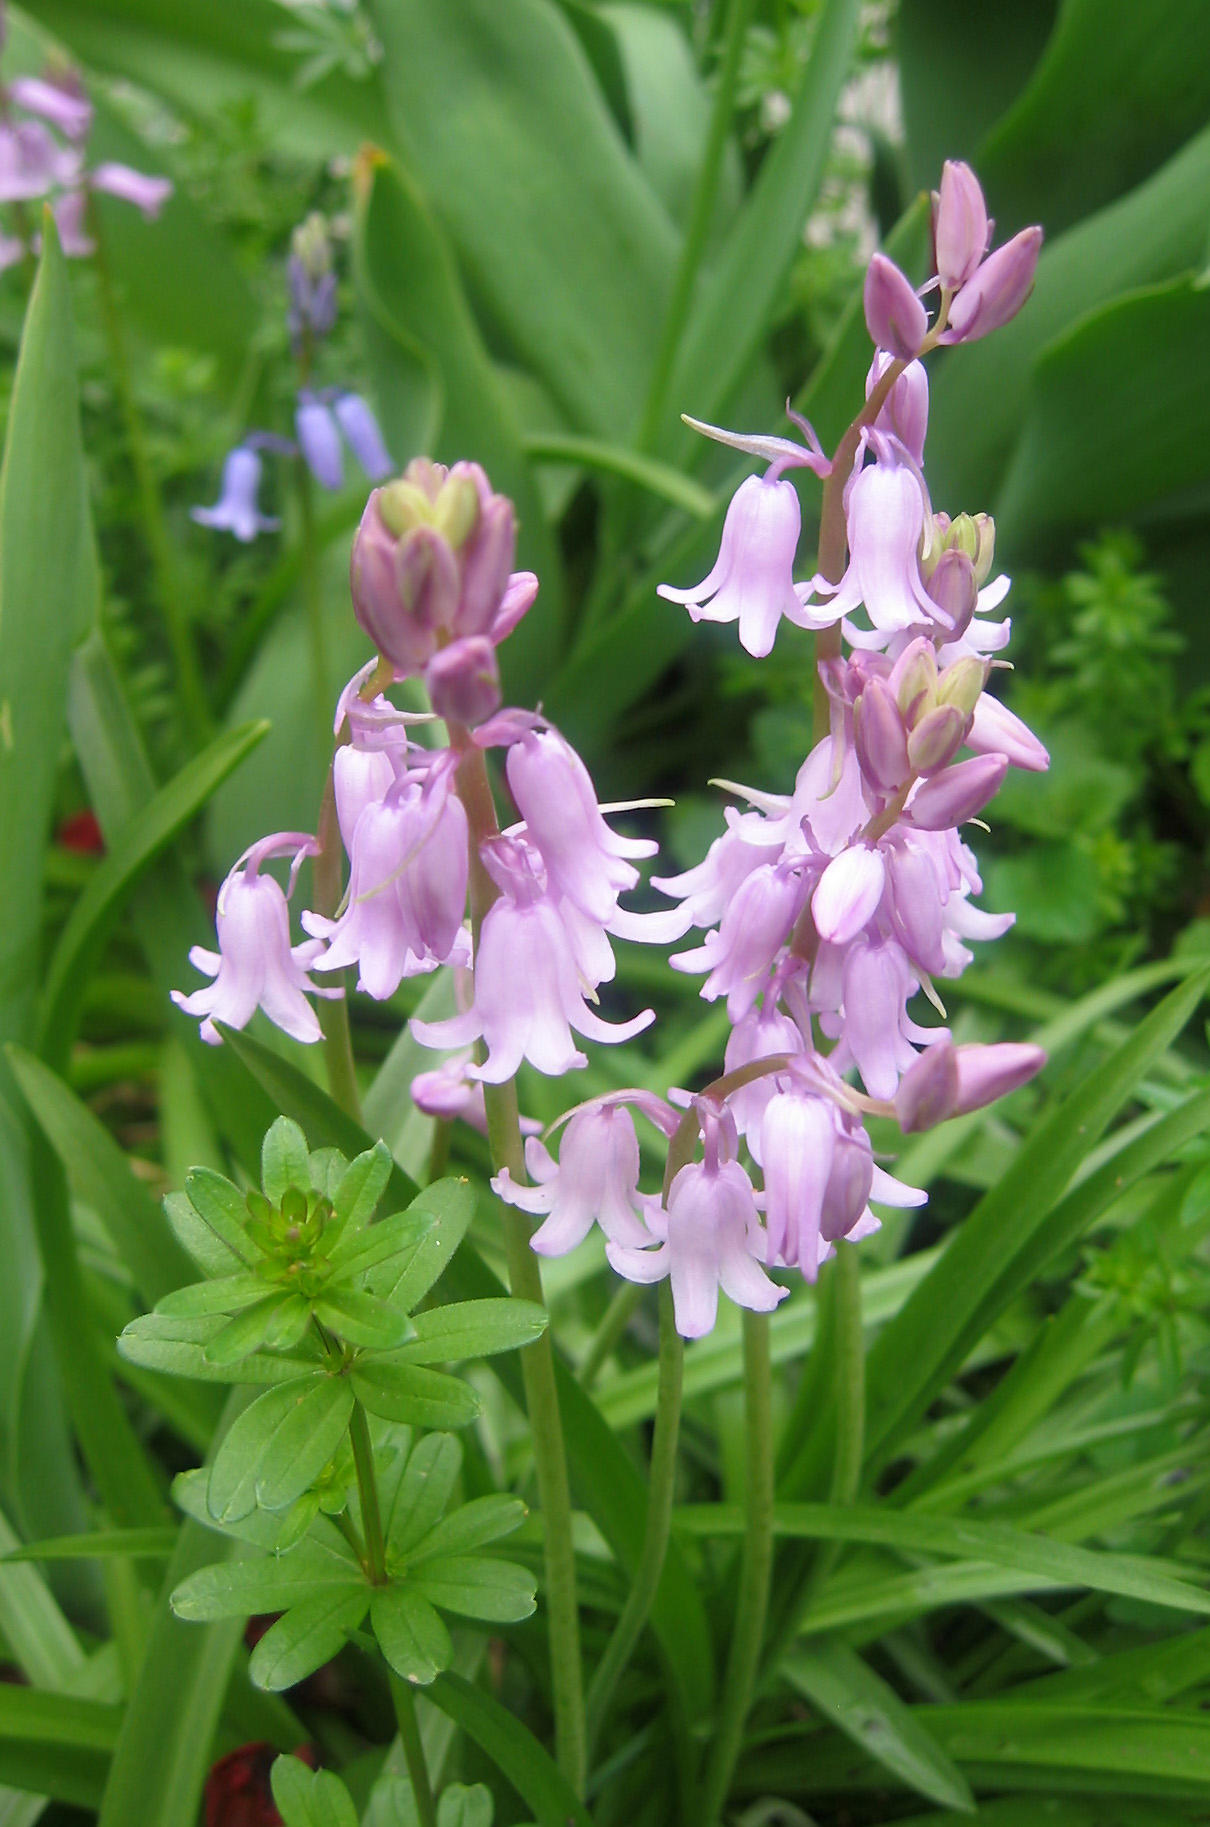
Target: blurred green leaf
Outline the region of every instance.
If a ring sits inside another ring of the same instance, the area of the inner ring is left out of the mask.
[[[530,1732],[498,1702],[453,1672],[440,1674],[427,1690],[428,1698],[460,1726],[510,1782],[532,1812],[538,1827],[591,1827],[588,1815],[557,1767]]]
[[[99,1804],[122,1713],[116,1706],[5,1683],[0,1688],[0,1782],[91,1810]]]
[[[410,1582],[374,1594],[371,1607],[371,1616],[375,1634],[383,1654],[392,1670],[404,1680],[427,1686],[452,1661],[453,1649],[448,1629],[429,1600]]]
[[[927,1709],[909,1708],[886,1682],[843,1642],[835,1641],[795,1650],[781,1660],[780,1673],[813,1704],[825,1721],[833,1723],[868,1755],[922,1796],[959,1813],[974,1814],[975,1801],[967,1782],[929,1730]]]
[[[416,1339],[401,1350],[400,1360],[416,1363],[458,1362],[516,1349],[537,1339],[547,1328],[548,1316],[545,1309],[532,1302],[512,1299],[449,1303],[420,1313],[415,1316]]]
[[[297,1757],[283,1756],[276,1760],[270,1774],[273,1799],[287,1827],[358,1827],[358,1816],[348,1792],[338,1777],[328,1771],[313,1771]]]
[[[371,1592],[369,1586],[356,1590],[318,1592],[291,1607],[258,1642],[249,1667],[256,1684],[276,1692],[293,1686],[335,1656],[369,1610]]]

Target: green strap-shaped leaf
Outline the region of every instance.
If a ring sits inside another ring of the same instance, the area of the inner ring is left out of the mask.
[[[518,1498],[503,1494],[490,1494],[466,1503],[448,1515],[420,1539],[414,1541],[406,1551],[409,1564],[417,1564],[434,1555],[457,1555],[486,1544],[512,1532],[522,1524],[528,1513],[525,1504]]]
[[[221,1316],[198,1319],[169,1319],[155,1313],[140,1316],[130,1323],[118,1338],[119,1355],[141,1368],[220,1383],[276,1384],[292,1380],[316,1368],[316,1360],[253,1352],[228,1363],[215,1361],[209,1354],[210,1345],[226,1325]]]
[[[378,1351],[392,1351],[412,1337],[414,1330],[409,1318],[374,1296],[348,1287],[333,1287],[315,1302],[315,1313],[322,1323],[348,1344]]]
[[[432,1603],[442,1609],[485,1621],[515,1622],[532,1615],[535,1608],[536,1580],[530,1571],[512,1562],[477,1556],[453,1556],[428,1558],[408,1577]]]
[[[210,1473],[208,1497],[209,1511],[217,1522],[235,1521],[249,1514],[256,1505],[258,1481],[262,1464],[280,1430],[289,1424],[299,1405],[336,1379],[329,1379],[323,1371],[316,1371],[267,1390],[238,1415],[220,1442]]]
[[[131,892],[145,871],[201,810],[212,794],[268,732],[269,724],[261,721],[219,736],[198,756],[192,759],[120,832],[74,906],[58,942],[47,973],[38,1028],[38,1050],[61,1070],[68,1056],[87,982]]]
[[[266,1133],[261,1152],[261,1182],[265,1195],[274,1206],[279,1205],[286,1191],[293,1186],[306,1192],[311,1186],[309,1155],[306,1138],[298,1124],[288,1117],[279,1116]]]
[[[371,1590],[365,1585],[359,1590],[323,1591],[294,1605],[259,1641],[251,1659],[250,1669],[254,1682],[274,1692],[291,1687],[331,1659],[360,1624],[370,1606]]]
[[[397,1488],[392,1509],[386,1520],[389,1546],[393,1556],[405,1556],[433,1531],[449,1503],[462,1463],[462,1444],[452,1435],[436,1433],[425,1436],[412,1449]]]
[[[90,1810],[98,1805],[121,1720],[121,1708],[94,1701],[4,1683],[0,1688],[0,1781]]]
[[[287,1609],[319,1591],[345,1592],[365,1584],[355,1563],[325,1552],[306,1541],[287,1554],[218,1564],[200,1569],[181,1584],[172,1595],[173,1612],[181,1619],[204,1622]]]
[[[478,1744],[526,1803],[539,1827],[591,1827],[589,1816],[564,1777],[531,1733],[502,1705],[452,1671],[438,1675],[426,1695]]]
[[[429,1428],[463,1427],[477,1418],[482,1404],[473,1387],[456,1377],[386,1356],[376,1356],[355,1364],[347,1378],[357,1396],[369,1413],[388,1420]]]
[[[350,1231],[340,1238],[329,1259],[333,1267],[332,1284],[346,1281],[384,1263],[406,1255],[411,1258],[417,1246],[434,1227],[436,1220],[434,1214],[421,1210],[410,1210],[375,1222],[364,1229]],[[399,1311],[406,1311],[404,1304],[399,1302]]]
[[[824,1720],[835,1725],[860,1748],[909,1787],[939,1805],[970,1815],[976,1808],[969,1784],[928,1728],[928,1709],[909,1707],[849,1646],[837,1641],[799,1649],[782,1658],[779,1673],[814,1705]]]
[[[1172,991],[1123,1046],[1032,1132],[1019,1148],[1009,1169],[983,1198],[951,1240],[928,1275],[877,1339],[868,1362],[869,1410],[867,1456],[877,1464],[894,1451],[903,1434],[950,1377],[991,1317],[984,1293],[1014,1263],[1026,1264],[1037,1252],[1036,1239],[1044,1239],[1048,1217],[1074,1173],[1153,1062],[1166,1050],[1203,998],[1208,978],[1203,970]]]
[[[390,1179],[392,1160],[390,1151],[384,1142],[378,1140],[371,1149],[362,1151],[344,1170],[332,1195],[334,1213],[347,1227],[350,1235],[368,1225]]]
[[[419,1313],[415,1321],[416,1339],[402,1350],[402,1360],[416,1363],[455,1362],[492,1355],[524,1346],[542,1335],[549,1320],[545,1310],[534,1302],[511,1299],[456,1302]]]

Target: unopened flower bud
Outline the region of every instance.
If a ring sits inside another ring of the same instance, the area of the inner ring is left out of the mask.
[[[856,700],[853,713],[854,743],[860,767],[866,779],[877,791],[887,793],[896,791],[908,776],[907,731],[893,692],[883,679],[875,677],[869,680]]]
[[[486,721],[501,704],[501,690],[495,648],[486,636],[471,636],[453,642],[436,653],[425,668],[424,680],[433,708],[447,722],[474,728]]]
[[[950,307],[948,326],[941,339],[947,343],[969,342],[983,337],[1011,320],[1024,304],[1033,288],[1042,239],[1042,228],[1032,227],[1024,230],[988,257],[958,293]]]
[[[918,829],[937,831],[955,828],[978,814],[999,789],[1009,764],[1003,755],[981,755],[946,769],[924,783],[909,804],[908,815]]]
[[[922,637],[917,637],[904,650],[895,663],[889,676],[889,686],[895,696],[906,723],[910,726],[926,705],[931,702],[938,678],[935,653],[932,642]]]
[[[944,290],[955,292],[971,278],[982,261],[987,248],[990,228],[982,190],[971,168],[961,161],[946,161],[943,167],[940,192],[933,195],[933,227],[937,272]]]
[[[958,639],[966,630],[976,609],[978,593],[972,559],[955,545],[940,555],[927,582],[928,595],[937,605],[938,617],[949,633],[951,639]]]
[[[875,253],[869,264],[864,285],[863,300],[867,327],[875,345],[901,360],[912,361],[918,353],[927,333],[928,323],[926,311],[907,278],[897,266],[883,254]]]
[[[1034,1045],[1014,1043],[955,1045],[946,1040],[930,1047],[904,1075],[894,1101],[899,1125],[905,1134],[927,1129],[944,1120],[981,1109],[1031,1080],[1046,1062],[1046,1053]]]
[[[967,655],[955,661],[940,674],[936,694],[937,704],[957,706],[966,716],[972,715],[985,686],[989,664],[973,655]]]
[[[980,588],[985,584],[991,572],[994,559],[995,543],[995,520],[988,514],[982,513],[971,517],[976,531],[976,548],[973,555],[976,585]]]
[[[929,710],[915,725],[908,737],[908,755],[913,772],[927,776],[946,766],[961,745],[969,722],[969,715],[953,705],[940,705]]]

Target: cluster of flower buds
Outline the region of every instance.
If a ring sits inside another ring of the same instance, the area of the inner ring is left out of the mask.
[[[474,985],[460,1013],[446,1021],[412,1023],[417,1039],[438,1049],[466,1049],[481,1041],[482,1064],[463,1059],[425,1078],[417,1094],[442,1114],[482,1115],[480,1084],[511,1079],[523,1059],[551,1076],[587,1063],[572,1034],[610,1043],[630,1039],[654,1019],[650,1009],[619,1025],[606,1022],[590,1004],[615,971],[612,936],[663,941],[687,929],[683,916],[629,914],[618,902],[639,880],[632,858],[651,855],[655,844],[615,834],[603,817],[589,773],[566,739],[538,714],[500,707],[494,649],[535,600],[537,578],[514,570],[515,515],[476,465],[439,466],[421,458],[399,480],[373,493],[353,548],[352,571],[355,610],[379,651],[343,690],[337,708],[333,783],[336,817],[349,868],[347,892],[334,917],[302,913],[307,942],[291,946],[285,892],[258,868],[268,856],[315,854],[316,840],[292,832],[268,838],[241,859],[219,894],[218,955],[197,950],[190,956],[215,981],[177,1003],[203,1020],[203,1039],[217,1040],[216,1020],[243,1027],[257,1006],[299,1039],[318,1039],[319,1025],[303,993],[316,987],[311,977],[356,966],[359,988],[381,1001],[406,978],[447,966]],[[458,777],[469,752],[503,749],[505,777],[520,820],[504,831],[475,829],[474,854],[496,889],[474,949],[465,920],[472,835]],[[423,745],[410,729],[433,718],[398,710],[384,694],[383,684],[421,676],[452,737],[448,746]]]
[[[225,458],[218,501],[211,507],[194,507],[190,514],[197,523],[232,534],[239,542],[250,543],[260,532],[275,530],[281,522],[259,510],[264,452],[302,459],[317,484],[333,492],[343,487],[346,448],[371,481],[381,481],[395,468],[372,410],[363,397],[341,386],[316,388],[304,383],[296,395],[293,439],[268,431],[251,431]],[[304,375],[309,375],[315,348],[335,325],[337,288],[327,227],[322,217],[313,212],[294,232],[288,270],[290,340]]]
[[[656,882],[705,940],[671,959],[674,969],[703,974],[705,999],[724,999],[732,1027],[721,1077],[703,1095],[657,1106],[647,1094],[619,1092],[578,1109],[566,1127],[557,1163],[540,1140],[527,1142],[528,1189],[498,1175],[500,1195],[545,1219],[533,1246],[555,1254],[581,1240],[595,1212],[616,1271],[638,1282],[670,1276],[679,1331],[697,1337],[714,1326],[719,1288],[741,1305],[768,1311],[787,1293],[767,1272],[793,1268],[811,1281],[836,1244],[878,1228],[871,1204],[911,1206],[925,1199],[874,1163],[865,1117],[894,1117],[905,1134],[981,1107],[1027,1081],[1044,1062],[1035,1046],[956,1046],[946,1026],[918,1024],[909,1007],[922,990],[945,1021],[933,979],[957,977],[973,957],[965,941],[999,936],[1014,917],[978,909],[978,864],[958,830],[986,806],[1010,766],[1045,769],[1047,752],[1023,723],[985,691],[994,655],[1009,641],[1009,622],[988,619],[1007,593],[1008,579],[993,576],[994,528],[988,517],[934,514],[921,468],[928,415],[928,380],[916,356],[926,340],[967,340],[1005,321],[1029,293],[1041,235],[1032,229],[986,259],[989,228],[978,185],[966,166],[947,165],[934,215],[942,306],[932,333],[916,294],[889,285],[890,263],[876,256],[866,290],[867,316],[878,343],[844,475],[836,474],[806,425],[807,443],[700,429],[769,463],[766,475],[743,482],[726,516],[718,562],[696,590],[660,589],[697,619],[737,622],[741,644],[758,657],[770,651],[781,619],[815,631],[840,627],[852,651],[821,662],[831,727],[806,758],[788,797],[736,788],[749,809],[728,809],[725,830],[694,869]],[[842,490],[847,560],[842,576],[793,581],[801,515],[784,469],[806,465]],[[663,1200],[641,1190],[631,1103],[667,1135],[701,1139],[701,1159],[688,1159],[674,1140],[674,1173]]]
[[[89,193],[104,191],[134,205],[149,219],[155,219],[174,186],[169,179],[143,174],[126,165],[109,161],[89,167],[86,148],[93,117],[92,107],[76,72],[58,68],[41,77],[18,77],[3,87],[3,118],[0,122],[0,202],[17,206],[13,233],[0,233],[0,270],[19,263],[36,251],[37,236],[22,218],[19,207],[44,199],[51,201],[60,243],[67,256],[86,257],[96,250],[87,222]]]

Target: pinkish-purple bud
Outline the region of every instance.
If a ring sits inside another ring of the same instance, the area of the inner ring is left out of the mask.
[[[969,715],[956,706],[942,704],[930,709],[914,726],[908,737],[908,757],[914,772],[928,777],[947,765],[961,745],[969,722]]]
[[[854,744],[861,770],[866,779],[878,792],[895,792],[905,781],[909,772],[907,738],[903,719],[893,693],[883,679],[874,676],[867,683],[855,702],[853,714]]]
[[[1046,771],[1049,766],[1049,753],[1023,720],[985,691],[976,704],[971,727],[967,736],[967,746],[979,754],[1000,754],[1012,765],[1030,771]]]
[[[876,346],[905,361],[914,360],[927,334],[928,324],[926,311],[907,278],[897,266],[883,254],[875,253],[871,259],[865,281],[863,299],[867,328]]]
[[[507,497],[489,493],[483,503],[477,528],[467,542],[463,556],[463,586],[457,621],[458,632],[465,635],[484,634],[490,630],[509,583],[516,546],[516,519],[512,502]]]
[[[933,225],[937,272],[944,290],[954,292],[971,278],[983,259],[988,243],[990,228],[982,190],[971,168],[961,161],[945,161],[939,194],[934,192]]]
[[[929,1048],[904,1075],[894,1100],[897,1118],[904,1134],[928,1129],[945,1120],[981,1109],[1029,1081],[1046,1064],[1046,1053],[1037,1046],[1019,1043],[976,1044],[957,1046],[946,1040]]]
[[[969,626],[977,604],[978,592],[973,561],[965,552],[954,546],[943,552],[926,584],[929,596],[936,604],[952,640],[957,640]]]
[[[924,783],[910,802],[907,814],[918,829],[936,831],[955,828],[975,816],[999,789],[1009,764],[1003,755],[983,755],[954,765]]]
[[[501,690],[495,648],[486,636],[470,636],[453,642],[435,654],[425,669],[424,682],[434,709],[446,722],[473,728],[486,721],[501,704]]]
[[[1024,230],[988,257],[956,296],[950,308],[948,326],[940,340],[947,343],[969,342],[985,336],[1011,320],[1024,304],[1033,288],[1043,234],[1041,228],[1035,226]]]

